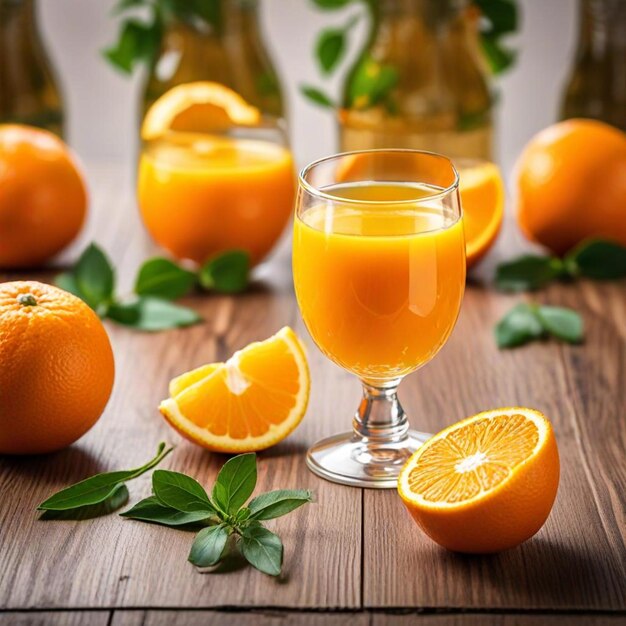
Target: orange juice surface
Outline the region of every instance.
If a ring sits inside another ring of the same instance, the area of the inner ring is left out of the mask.
[[[315,342],[326,355],[344,368],[370,381],[383,381],[406,375],[431,359],[446,341],[455,323],[464,291],[465,277],[465,259],[462,221],[422,198],[433,193],[433,189],[396,183],[384,184],[371,183],[358,186],[336,186],[331,195],[371,202],[317,205],[305,211],[294,223],[293,262],[295,290],[304,320]],[[385,204],[381,201],[417,200],[409,204]]]
[[[271,142],[186,133],[172,133],[165,138],[148,143],[144,148],[139,167],[138,196],[141,213],[146,227],[154,239],[178,258],[188,258],[200,263],[217,253],[232,249],[243,249],[249,252],[253,263],[259,262],[270,250],[281,234],[291,214],[294,194],[294,174],[291,153],[286,149]]]

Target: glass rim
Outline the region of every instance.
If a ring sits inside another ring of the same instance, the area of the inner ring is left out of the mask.
[[[371,205],[413,205],[417,201],[431,200],[444,197],[457,190],[459,186],[459,175],[452,159],[440,153],[424,150],[397,148],[376,148],[342,152],[319,158],[311,162],[300,170],[298,178],[299,186],[303,188],[313,196],[333,202],[344,204]],[[422,197],[413,199],[391,200],[362,200],[342,197],[319,189],[308,181],[306,177],[314,168],[326,162],[342,157],[373,153],[412,154],[433,157],[446,161],[451,168],[454,178],[452,183],[445,188]]]

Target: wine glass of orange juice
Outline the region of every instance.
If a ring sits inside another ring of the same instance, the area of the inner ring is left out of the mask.
[[[176,257],[202,263],[219,253],[235,249],[247,251],[252,265],[259,263],[269,252],[279,238],[292,214],[295,191],[295,172],[283,122],[262,115],[228,88],[214,83],[191,83],[174,88],[159,99],[148,112],[142,130],[143,143],[138,176],[138,201],[144,224],[155,241]]]
[[[464,291],[466,268],[464,238],[456,169],[445,156],[410,150],[373,150],[336,155],[314,162],[302,171],[299,180],[293,241],[293,270],[296,295],[305,324],[316,344],[327,357],[362,380],[363,397],[353,421],[353,430],[318,442],[308,451],[307,464],[312,471],[327,479],[344,484],[384,488],[395,487],[402,464],[430,435],[410,430],[408,421],[395,393],[402,378],[429,362],[446,342],[456,322]]]

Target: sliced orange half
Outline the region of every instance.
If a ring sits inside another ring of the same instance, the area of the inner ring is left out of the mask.
[[[487,252],[495,241],[498,234],[503,220],[504,208],[504,185],[498,168],[495,164],[488,162],[459,160],[456,164],[459,171],[459,189],[463,211],[464,228],[466,241],[466,252],[468,268],[477,263]]]
[[[285,327],[267,340],[251,344],[236,353],[225,363],[209,364],[175,378],[170,385],[171,397],[161,403],[159,409],[167,421],[186,438],[212,451],[234,453],[262,450],[276,444],[292,432],[301,421],[307,408],[310,386],[309,372],[303,345],[291,328]]]
[[[534,535],[546,521],[556,496],[559,479],[559,458],[555,437],[549,421],[539,412],[528,408],[513,407],[487,411],[466,419],[444,430],[429,440],[412,455],[401,472],[398,484],[399,494],[418,525],[435,541],[450,550],[473,553],[497,552],[517,545]]]
[[[246,102],[239,94],[224,85],[214,82],[202,81],[182,84],[169,90],[152,105],[145,116],[141,131],[142,139],[146,141],[156,139],[171,131],[209,133],[226,129],[234,125],[254,126],[261,121],[260,111]]]

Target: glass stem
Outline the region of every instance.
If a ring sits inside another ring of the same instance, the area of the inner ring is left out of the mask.
[[[353,421],[353,429],[356,438],[376,444],[383,444],[396,443],[408,438],[409,424],[407,417],[397,397],[397,389],[401,379],[397,379],[382,385],[373,385],[363,381],[363,397]]]

